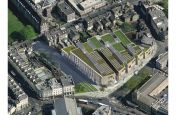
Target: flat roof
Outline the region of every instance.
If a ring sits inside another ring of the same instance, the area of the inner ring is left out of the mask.
[[[71,51],[75,49],[76,49],[76,47],[72,45],[67,47],[66,47],[61,50],[63,50],[67,53],[69,54],[70,52]]]
[[[72,51],[72,52],[85,62],[87,64],[96,71],[103,76],[109,75],[114,73],[114,72],[105,61],[98,53],[99,52],[95,51],[91,53],[84,54],[81,50],[81,49],[78,48]]]
[[[101,36],[103,42],[107,42],[111,43],[115,42],[115,41],[112,35],[108,33]]]
[[[63,76],[60,76],[60,79],[63,86],[75,85],[74,84],[73,79],[71,78],[72,77],[64,74]]]
[[[81,1],[80,5],[84,10],[88,8],[92,7],[97,4],[99,4],[99,3],[104,1],[100,0],[86,0],[82,2]]]
[[[87,52],[89,53],[93,52],[93,50],[89,45],[87,42],[83,43],[82,45]]]
[[[116,43],[112,45],[114,49],[120,52],[125,51],[126,50],[121,43]]]
[[[113,55],[111,51],[107,48],[104,48],[100,50],[103,54],[113,66],[116,70],[117,71],[121,70],[123,66],[124,65],[121,65]]]
[[[92,49],[96,48],[95,49],[101,48],[99,47],[102,47],[101,43],[97,40],[96,36],[93,37],[88,39],[88,41],[89,45],[95,48]],[[93,45],[94,46],[92,46],[92,45]]]
[[[127,61],[128,62],[129,62],[133,59],[135,58],[128,53],[130,52],[125,51],[123,52],[121,52],[121,53]]]
[[[77,48],[75,49],[72,51],[70,51],[76,55],[81,59],[87,64],[91,67],[95,69],[96,70],[95,66],[93,64],[89,59],[81,50],[82,49]]]
[[[150,95],[152,92],[153,90],[155,93],[155,89],[160,88],[160,86],[159,88],[160,84],[165,83],[165,88],[167,83],[168,86],[168,83],[167,79],[169,79],[164,75],[162,74],[164,73],[157,73],[153,76],[151,76],[153,77],[149,79],[144,85],[140,87],[137,91],[139,98],[138,96],[138,100],[150,106],[155,103],[157,102],[155,101],[162,99],[162,97],[159,97],[158,99],[158,97],[154,95]],[[164,88],[162,87],[161,87],[162,89]],[[160,89],[159,91],[161,91]],[[158,95],[158,92],[157,93]]]
[[[65,2],[61,2],[63,3],[58,3],[57,6],[64,14],[68,15],[74,13],[75,13],[73,9]]]
[[[116,30],[118,31],[114,31],[114,34],[119,38],[121,42],[125,45],[132,43],[127,37],[121,30]]]
[[[137,55],[138,54],[142,52],[141,48],[137,45],[133,47]]]

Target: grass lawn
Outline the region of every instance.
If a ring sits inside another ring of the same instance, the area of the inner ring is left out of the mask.
[[[101,43],[98,41],[96,37],[93,37],[88,40],[97,48],[100,48],[101,47]]]
[[[82,82],[78,84],[75,86],[75,92],[77,93],[81,93],[88,92],[97,91],[97,89],[93,86],[92,85],[85,82]]]
[[[8,11],[8,37],[10,35],[15,31],[19,31],[25,27],[19,20],[12,12],[9,8]]]
[[[113,44],[113,48],[120,52],[125,50],[125,49],[122,45],[121,43],[115,43],[117,44]]]
[[[110,43],[116,42],[115,41],[112,35],[111,34],[107,34],[105,35],[104,35],[101,37],[104,42],[108,42],[107,41]]]
[[[10,43],[17,40],[22,40],[29,39],[29,40],[37,35],[37,34],[34,30],[30,25],[24,25],[14,14],[9,8],[8,11],[8,37],[9,43]]]
[[[117,31],[114,32],[114,33],[120,40],[124,45],[130,44],[131,42],[126,36],[124,33],[119,30]]]
[[[122,88],[124,88],[130,90],[130,91],[138,88],[146,82],[150,77],[149,75],[151,74],[151,70],[150,72],[147,68],[144,67],[141,71],[140,70],[138,74],[133,76],[128,82],[127,80],[127,84],[126,82]]]

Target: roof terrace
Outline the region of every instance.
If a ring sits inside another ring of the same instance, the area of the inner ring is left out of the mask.
[[[119,38],[121,42],[125,45],[132,43],[127,37],[121,30],[118,30],[113,33]]]

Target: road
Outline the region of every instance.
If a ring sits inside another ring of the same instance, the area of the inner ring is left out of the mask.
[[[146,115],[144,113],[136,109],[129,107],[125,106],[119,101],[115,101],[110,98],[104,98],[100,99],[85,97],[86,96],[82,97],[76,97],[80,99],[85,99],[92,103],[96,104],[101,103],[111,106],[112,110],[115,110],[121,112],[119,113],[134,115]]]
[[[42,52],[49,56],[53,62],[55,62],[61,70],[67,74],[72,76],[75,83],[79,83],[84,81],[88,81],[86,82],[93,84],[96,84],[94,83],[87,77],[77,69],[64,58],[66,57],[64,57],[56,51],[57,50],[53,48],[48,46],[48,45],[43,42],[42,42],[36,41],[38,42],[34,42],[33,45],[33,49],[37,51]]]

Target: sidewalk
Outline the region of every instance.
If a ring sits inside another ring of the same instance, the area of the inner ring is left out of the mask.
[[[105,90],[106,91],[101,91],[89,92],[77,94],[74,95],[77,96],[85,96],[97,98],[107,97],[107,96],[115,91],[125,84],[134,74],[135,71],[139,71],[153,58],[157,51],[157,46],[156,41],[153,46],[151,47],[153,47],[153,51],[150,56],[149,56],[144,59],[140,60],[139,64],[134,66],[132,70],[133,71],[131,71],[127,73],[123,76],[124,79],[117,82],[115,85],[107,87]],[[97,87],[96,85],[95,87]]]

